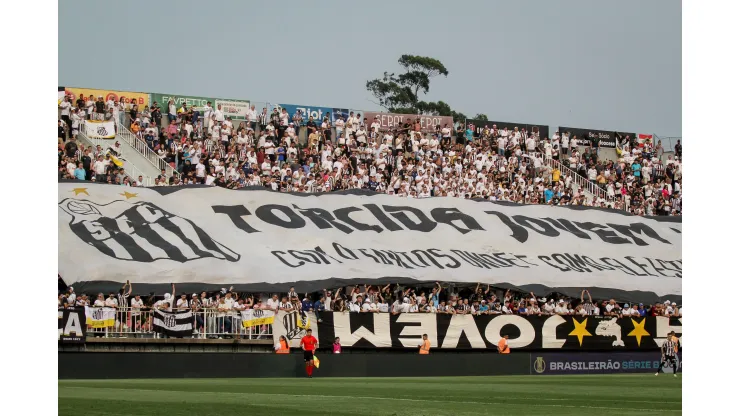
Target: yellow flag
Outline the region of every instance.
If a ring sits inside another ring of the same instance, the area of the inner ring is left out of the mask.
[[[313,357],[314,365],[316,368],[319,368],[320,362],[318,358],[314,355]]]

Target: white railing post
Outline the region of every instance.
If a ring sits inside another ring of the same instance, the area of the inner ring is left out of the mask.
[[[179,175],[178,171],[173,168],[162,158],[151,149],[149,147],[145,141],[138,138],[119,121],[115,119],[117,128],[117,136],[128,143],[131,147],[139,153],[160,171],[164,169],[168,176],[175,176]]]

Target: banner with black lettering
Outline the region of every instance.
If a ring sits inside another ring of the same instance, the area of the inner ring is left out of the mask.
[[[167,335],[166,336],[180,338],[192,336],[193,330],[193,316],[192,311],[170,312],[157,309],[153,309],[153,326],[154,332]]]
[[[58,341],[61,343],[84,343],[86,339],[85,308],[58,308]]]
[[[474,124],[474,136],[479,137],[485,128],[493,129],[495,125],[498,130],[508,129],[510,131],[514,131],[515,128],[527,133],[539,133],[539,137],[544,140],[544,139],[549,137],[549,125],[541,125],[525,123],[517,123],[497,121],[481,120],[474,120],[468,119],[466,122],[466,126],[470,124]]]
[[[368,348],[418,348],[424,334],[428,335],[432,349],[496,349],[498,343],[504,335],[509,335],[508,344],[512,350],[620,350],[658,350],[670,331],[675,331],[678,337],[682,334],[681,318],[655,317],[638,317],[626,318],[591,316],[559,316],[480,315],[462,314],[404,313],[398,314],[376,313],[320,312],[319,339],[322,346],[329,346],[338,336],[343,347]]]
[[[189,292],[233,286],[236,291],[284,291],[293,285],[301,294],[351,283],[441,282],[505,285],[521,288],[536,284],[537,296],[552,291],[580,293],[581,288],[600,288],[599,298],[612,296],[627,301],[647,302],[681,294],[682,260],[681,217],[642,217],[612,210],[501,203],[450,198],[407,199],[365,191],[351,191],[313,195],[281,193],[252,189],[234,190],[203,186],[123,189],[114,185],[62,181],[58,188],[59,274],[78,280],[66,282],[87,293],[116,290],[128,279],[141,290],[164,293],[172,283]]]
[[[608,148],[617,148],[617,141],[624,141],[633,139],[636,137],[635,133],[627,132],[607,131],[601,130],[566,127],[560,126],[558,131],[559,131],[561,135],[567,132],[570,132],[570,139],[576,139],[579,146],[588,146]]]

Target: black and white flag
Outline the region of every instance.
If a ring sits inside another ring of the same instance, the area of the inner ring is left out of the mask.
[[[154,318],[153,323],[154,331],[158,333],[164,334],[170,337],[176,337],[181,338],[187,336],[191,336],[193,331],[193,318],[192,311],[186,311],[174,313],[158,310],[154,310]]]

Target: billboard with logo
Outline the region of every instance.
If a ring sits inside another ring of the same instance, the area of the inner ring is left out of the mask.
[[[571,132],[570,138],[577,138],[579,146],[587,146],[592,145],[593,147],[616,148],[618,138],[621,140],[633,139],[635,137],[635,133],[627,132],[607,131],[601,130],[566,127],[560,126],[558,131],[562,134],[566,132]]]
[[[499,129],[503,129],[506,128],[513,131],[515,128],[528,133],[535,132],[539,132],[539,137],[542,139],[549,137],[549,126],[525,123],[517,123],[497,121],[481,120],[471,120],[466,120],[466,125],[473,124],[474,126],[474,133],[475,137],[478,137],[486,126],[492,129],[494,125]]]
[[[169,100],[172,99],[175,105],[178,109],[184,104],[186,104],[188,108],[193,107],[202,112],[208,101],[215,109],[215,99],[210,97],[191,96],[171,94],[151,93],[152,104],[156,101],[166,113]]]
[[[355,115],[359,115],[361,121],[366,117],[364,111],[360,110],[343,108],[332,108],[332,117],[331,121],[333,123],[341,117],[346,121],[351,113],[354,113]],[[368,119],[368,124],[372,123],[372,119]]]
[[[399,114],[370,111],[366,111],[363,116],[368,119],[368,123],[372,123],[377,116],[380,123],[380,127],[381,131],[394,129],[398,128],[408,121],[413,124],[417,118],[420,118],[421,132],[434,132],[437,126],[443,127],[447,123],[451,128],[454,124],[453,117],[449,116],[437,116],[413,114]]]
[[[72,100],[70,101],[75,102],[81,94],[86,102],[91,95],[96,99],[101,96],[107,101],[112,98],[115,101],[122,98],[126,103],[135,102],[140,107],[149,105],[150,101],[148,93],[111,90],[106,90],[71,87],[65,87],[65,94],[71,96]]]
[[[306,105],[282,104],[277,104],[272,108],[286,109],[289,115],[290,121],[292,121],[294,115],[300,110],[303,115],[303,126],[308,122],[309,117],[313,117],[314,121],[318,124],[320,124],[324,117],[332,117],[332,108],[316,106]],[[271,107],[268,111],[272,111]]]
[[[552,374],[603,374],[626,373],[653,373],[660,372],[673,373],[673,367],[662,367],[660,352],[612,352],[548,353],[534,353],[530,354],[531,366],[531,374],[543,375]],[[678,372],[682,371],[681,351],[678,355]]]

